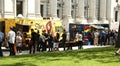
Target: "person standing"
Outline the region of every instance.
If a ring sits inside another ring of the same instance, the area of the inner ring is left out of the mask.
[[[31,38],[29,48],[30,52],[29,50],[30,55],[33,51],[33,55],[35,52],[35,43],[36,39],[35,41],[36,37],[36,32],[35,34],[34,29],[31,29]]]
[[[58,31],[56,34],[57,41],[59,41],[60,37],[59,30]]]
[[[94,45],[97,46],[98,44],[99,33],[97,29],[94,33]]]
[[[45,51],[46,48],[46,44],[45,44],[46,37],[44,36],[44,33],[42,33],[42,35],[40,36],[42,40],[41,42],[41,45],[42,45],[42,52]],[[43,31],[44,32],[44,31]]]
[[[67,37],[65,28],[63,31],[62,38],[62,42],[64,49],[65,52],[66,45],[65,41],[66,43],[66,37]]]
[[[44,38],[43,41],[44,39],[43,47],[43,51],[46,51],[47,50],[47,46],[48,38],[48,33],[47,35],[46,30],[43,30],[42,36],[43,34]]]
[[[10,56],[16,55],[15,54],[14,46],[15,42],[15,37],[16,35],[14,31],[13,27],[10,27],[10,32],[9,30],[8,35],[7,39],[8,37],[8,42],[10,50]]]
[[[78,49],[82,49],[83,44],[82,40],[83,42],[83,38],[82,33],[81,31],[78,35]]]
[[[51,42],[53,42],[53,38],[51,33],[50,32],[49,30],[48,33],[48,46],[49,50],[47,51],[52,51],[52,47],[53,43]]]
[[[37,30],[36,37],[36,41],[37,47],[37,51],[40,51],[40,37],[39,30]]]
[[[2,43],[4,39],[4,34],[3,31],[2,33],[0,29],[0,57],[4,56],[3,55],[1,47],[2,47]]]
[[[104,45],[106,45],[106,32],[103,30],[101,33],[101,46]]]
[[[113,40],[114,35],[114,31],[112,29],[110,32],[110,45],[114,45],[114,38]]]
[[[20,33],[18,32],[16,36],[16,40],[17,48],[17,52],[20,53],[22,52],[22,37]]]
[[[57,38],[58,37],[54,36],[53,41],[53,51],[58,51],[59,50],[58,47],[58,43]]]
[[[60,34],[58,29],[58,32],[56,34],[56,38],[57,40],[56,41],[58,45],[57,50],[59,50],[59,44]]]
[[[88,38],[87,36],[89,42],[91,43],[89,44],[93,44],[93,41],[92,32],[89,32],[88,34]]]

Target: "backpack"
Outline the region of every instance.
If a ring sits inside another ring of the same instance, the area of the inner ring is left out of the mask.
[[[43,41],[44,40],[40,37],[42,36],[39,36],[39,42],[42,43]]]

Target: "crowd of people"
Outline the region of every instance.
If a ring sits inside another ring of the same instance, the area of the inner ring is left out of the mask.
[[[87,38],[88,42],[89,42],[94,45],[96,46],[101,45],[99,46],[106,45],[115,45],[116,39],[117,41],[118,32],[113,30],[109,31],[101,30],[94,30],[93,32],[89,32],[87,36]]]
[[[42,34],[41,36],[39,31],[38,29],[36,33],[34,29],[31,29],[31,35],[29,36],[30,40],[28,40],[24,39],[28,37],[26,33],[22,33],[21,31],[17,29],[18,30],[14,29],[16,28],[10,27],[10,32],[9,30],[8,35],[5,36],[3,32],[0,31],[0,56],[3,56],[3,53],[1,47],[2,47],[2,43],[5,41],[6,41],[6,45],[9,49],[10,53],[10,56],[13,56],[17,54],[15,53],[21,53],[23,49],[23,45],[26,44],[28,44],[27,50],[29,50],[29,54],[33,54],[37,51],[41,52],[46,51],[47,51],[47,46],[49,49],[48,51],[58,51],[59,49],[60,37],[61,37],[63,38],[61,42],[64,48],[65,51],[66,44],[65,46],[66,38],[66,32],[64,29],[63,32],[62,36],[60,36],[59,29],[57,32],[55,36],[53,36],[51,32],[48,30],[49,31],[44,30],[43,29]]]
[[[48,30],[49,31],[44,30],[43,29],[42,34],[41,36],[39,30],[38,29],[36,33],[34,30],[35,29],[31,29],[30,41],[29,39],[28,44],[29,54],[33,54],[37,51],[42,52],[47,51],[47,47],[48,49],[48,51],[59,51],[60,44],[61,44],[65,52],[66,48],[67,33],[65,29],[63,31],[62,36],[60,35],[59,30],[57,32],[54,37],[51,32]],[[10,27],[10,31],[9,31],[7,36],[5,37],[4,33],[0,31],[0,56],[3,56],[2,50],[1,48],[3,40],[4,42],[6,39],[10,50],[10,56],[13,56],[17,54],[15,53],[21,53],[22,51],[23,44],[27,42],[26,41],[25,39],[27,36],[26,34],[22,34],[22,32],[18,30],[14,30],[14,28],[12,27]],[[96,45],[94,46],[102,45],[100,46],[105,45],[114,45],[117,39],[118,33],[117,31],[112,31],[114,30],[106,32],[105,30],[96,30],[92,32],[89,32],[87,36],[87,41],[90,43]],[[82,47],[83,45],[86,40],[85,38],[84,40],[84,36],[82,32],[81,31],[77,33],[75,38],[76,40],[76,44],[78,47],[78,49],[82,49]],[[62,37],[62,40],[60,40],[60,37]],[[16,52],[15,49],[15,47],[16,48]],[[15,46],[16,43],[16,47]]]

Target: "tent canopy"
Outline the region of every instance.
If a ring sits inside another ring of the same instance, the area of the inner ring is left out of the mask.
[[[98,29],[104,29],[104,27],[103,26],[93,25],[89,25],[92,27]]]

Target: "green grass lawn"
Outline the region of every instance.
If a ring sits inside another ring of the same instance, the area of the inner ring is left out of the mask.
[[[0,66],[120,66],[120,56],[115,56],[114,53],[116,50],[114,47],[108,47],[104,48],[94,48],[79,50],[68,51],[52,52],[47,52],[31,55],[23,55],[8,57],[4,57],[0,58]]]

